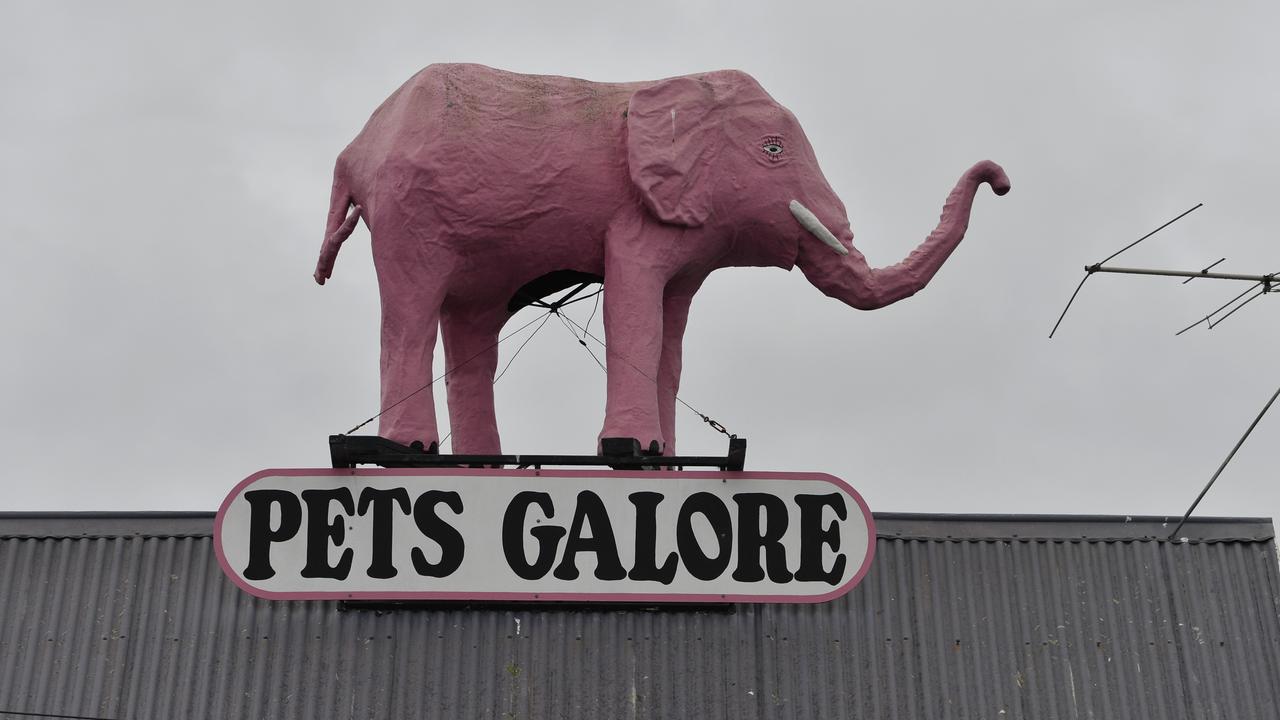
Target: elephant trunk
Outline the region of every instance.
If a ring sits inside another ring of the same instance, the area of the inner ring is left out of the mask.
[[[983,161],[973,166],[963,175],[946,200],[939,223],[926,239],[902,261],[895,265],[876,269],[869,267],[863,255],[854,248],[842,257],[827,255],[821,260],[809,263],[798,262],[806,277],[824,293],[858,309],[876,309],[913,295],[923,289],[962,240],[967,229],[974,196],[979,186],[985,181],[997,195],[1005,195],[1011,187],[1008,177],[1000,166],[990,161]],[[793,213],[806,229],[828,245],[830,233],[805,209],[799,206],[802,213],[793,208]],[[820,230],[811,226],[816,222]]]

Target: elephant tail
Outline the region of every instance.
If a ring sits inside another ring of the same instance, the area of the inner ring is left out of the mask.
[[[349,237],[361,215],[362,207],[357,204],[352,208],[354,198],[348,187],[342,171],[341,157],[335,171],[326,231],[314,276],[317,283],[323,285],[331,275],[336,258],[342,243]]]

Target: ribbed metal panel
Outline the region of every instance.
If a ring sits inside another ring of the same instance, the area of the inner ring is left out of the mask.
[[[1280,569],[1269,523],[1221,521],[1194,527],[1192,543],[1149,540],[1154,523],[1134,526],[1112,519],[881,517],[876,561],[866,581],[846,597],[821,605],[768,605],[656,612],[637,609],[350,609],[336,603],[263,601],[251,598],[224,579],[213,556],[207,516],[0,516],[0,710],[118,718],[998,718],[1275,718],[1280,704]],[[1106,539],[1080,537],[1081,528]]]

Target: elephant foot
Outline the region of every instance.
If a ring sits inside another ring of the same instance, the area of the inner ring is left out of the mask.
[[[597,437],[597,454],[604,456],[624,456],[661,455],[665,442],[662,438],[656,418],[651,422],[642,417],[627,417],[612,421],[607,416],[604,425]]]
[[[601,437],[599,443],[598,454],[605,457],[622,457],[657,456],[662,454],[661,444],[656,440],[652,440],[649,444],[648,448],[644,448],[638,439],[631,437]]]
[[[412,449],[429,454],[439,454],[439,439],[421,432],[405,432],[384,428],[379,428],[378,436]],[[422,439],[424,436],[433,438],[429,441]]]
[[[425,447],[421,441],[414,440],[409,446],[411,448],[429,455],[439,455],[439,447],[438,443],[433,441],[429,446]]]

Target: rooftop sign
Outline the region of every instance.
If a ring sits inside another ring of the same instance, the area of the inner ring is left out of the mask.
[[[821,602],[847,593],[868,571],[874,548],[874,523],[865,502],[848,484],[829,475],[815,473],[416,469],[291,469],[260,471],[240,482],[223,503],[215,521],[215,547],[222,570],[240,587],[255,596],[272,599],[473,600],[644,602]]]

